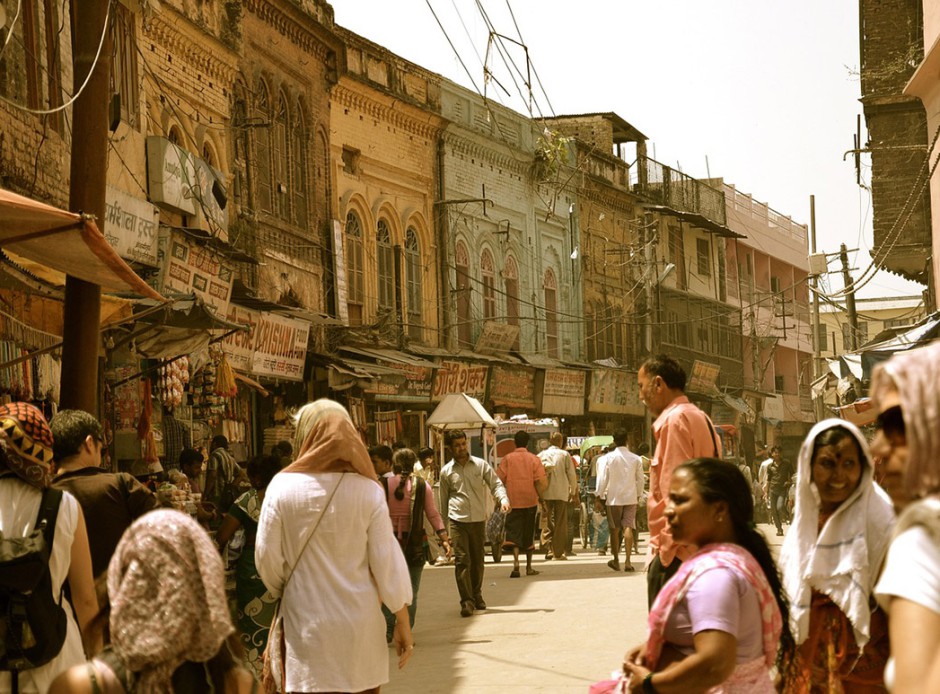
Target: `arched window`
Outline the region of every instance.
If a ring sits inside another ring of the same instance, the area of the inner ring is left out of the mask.
[[[359,217],[355,213],[351,212],[347,214],[345,227],[346,253],[347,297],[347,303],[350,325],[361,325],[363,316],[364,278],[363,262],[362,229]]]
[[[255,159],[254,163],[256,167],[257,204],[260,209],[266,212],[273,212],[273,206],[272,194],[274,187],[272,179],[271,156],[271,127],[258,127],[252,129],[255,139]],[[254,116],[255,122],[261,124],[270,123],[272,118],[269,92],[266,84],[263,80],[259,83]]]
[[[496,315],[495,272],[495,267],[493,257],[488,249],[484,249],[481,254],[481,268],[482,282],[483,304],[483,316],[484,320],[492,320]]]
[[[394,257],[390,231],[387,222],[380,219],[377,224],[376,240],[377,246],[378,306],[382,309],[392,310],[395,306]]]
[[[298,226],[305,229],[308,223],[308,212],[307,199],[309,187],[308,182],[308,162],[307,151],[308,135],[305,115],[301,104],[297,102],[291,135],[291,153],[292,175],[291,185],[293,216],[294,223]]]
[[[248,206],[250,198],[249,188],[251,183],[251,164],[249,149],[248,104],[245,85],[240,80],[235,83],[233,91],[232,114],[232,125],[234,133],[234,148],[235,160],[233,169],[234,175],[233,196],[241,206]]]
[[[457,331],[458,343],[460,347],[471,347],[471,289],[469,259],[469,254],[466,246],[462,241],[458,241],[455,247],[456,280],[457,300]]]
[[[183,140],[182,136],[178,127],[174,125],[170,129],[167,138],[169,142],[179,147],[183,147]]]
[[[288,135],[289,129],[287,99],[282,91],[279,96],[274,118],[273,165],[275,192],[275,214],[280,218],[286,221],[290,221],[290,208],[291,196],[289,175],[290,167],[290,152],[288,144]]]
[[[423,300],[421,279],[422,275],[421,256],[420,246],[417,233],[414,228],[408,228],[406,233],[405,252],[405,261],[407,312],[409,331],[409,336],[415,340],[422,340],[422,304]]]
[[[555,358],[559,357],[558,340],[557,297],[557,282],[555,274],[551,268],[545,271],[543,286],[544,293],[546,345],[549,356]]]
[[[519,326],[519,291],[518,266],[514,256],[510,255],[506,259],[505,268],[503,273],[504,281],[504,288],[506,296],[506,305],[507,323],[515,326]],[[518,351],[520,342],[518,336],[513,345],[513,349]]]
[[[629,364],[629,358],[624,340],[624,321],[623,312],[620,307],[613,307],[612,312],[613,348],[613,353],[615,357],[621,365],[625,365]]]

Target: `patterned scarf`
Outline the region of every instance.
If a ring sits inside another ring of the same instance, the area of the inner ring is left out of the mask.
[[[21,401],[0,406],[0,471],[7,468],[29,484],[40,489],[48,487],[51,482],[51,469],[53,458],[53,435],[42,412],[33,405]]]
[[[782,631],[782,617],[775,598],[763,570],[751,554],[739,545],[727,543],[705,545],[694,555],[682,564],[676,574],[663,588],[657,597],[650,612],[648,623],[649,632],[644,659],[645,666],[655,671],[665,642],[666,625],[673,610],[685,597],[695,580],[708,570],[716,568],[730,568],[750,583],[758,596],[762,620],[762,634],[764,661],[767,667],[772,667],[775,661],[780,635]]]
[[[108,573],[108,592],[111,604],[110,629],[113,650],[137,677],[137,691],[160,694],[172,692],[172,674],[184,661],[205,662],[215,656],[223,642],[234,630],[226,600],[223,565],[218,551],[204,530],[187,515],[173,510],[159,509],[146,514],[133,523],[123,536],[110,562]]]

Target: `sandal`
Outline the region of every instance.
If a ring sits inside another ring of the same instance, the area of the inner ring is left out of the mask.
[[[540,574],[540,572],[534,569],[527,568],[526,571],[526,575],[529,576],[535,576]]]
[[[514,569],[510,574],[510,578],[519,578],[520,576],[520,571]]]

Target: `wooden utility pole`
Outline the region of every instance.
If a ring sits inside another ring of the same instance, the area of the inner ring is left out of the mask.
[[[110,82],[112,46],[109,11],[111,3],[94,0],[72,0],[73,94],[85,86],[73,106],[73,117],[69,209],[94,215],[101,225],[105,219],[109,124]],[[98,367],[100,308],[100,286],[67,275],[65,293],[60,407],[86,410],[98,414]]]
[[[846,351],[855,351],[858,347],[858,319],[856,310],[855,297],[854,281],[850,273],[846,246],[843,242],[840,247],[840,258],[842,265],[842,269],[845,291],[846,310],[850,328],[848,332],[849,334],[849,340],[845,347]]]
[[[812,311],[813,338],[812,342],[814,354],[813,367],[813,382],[819,379],[823,372],[821,359],[820,320],[820,307],[818,290],[819,282],[818,275],[813,274],[811,284],[813,296]],[[810,195],[810,210],[811,254],[816,254],[817,250],[816,224],[815,217],[815,195]],[[823,397],[813,398],[815,416],[817,421],[821,421],[825,414],[825,405]]]

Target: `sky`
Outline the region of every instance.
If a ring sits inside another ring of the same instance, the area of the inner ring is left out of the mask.
[[[495,32],[525,45],[541,84],[533,78],[535,116],[614,111],[649,138],[647,154],[696,178],[719,177],[800,223],[809,224],[809,195],[815,195],[818,251],[835,252],[841,242],[854,250],[849,259],[856,277],[869,267],[872,236],[870,192],[857,185],[852,143],[860,105],[858,3],[854,0],[553,0],[331,0],[337,23],[419,65],[467,87],[481,89],[490,34],[484,14]],[[510,95],[490,80],[486,95],[522,113],[528,113],[528,95],[519,75],[502,61],[494,45],[488,67]],[[920,294],[924,287],[881,271],[858,294],[865,297]],[[503,39],[513,59],[524,72],[526,61],[524,48]],[[862,182],[870,180],[870,158],[862,156]],[[835,292],[843,285],[834,273],[823,286]],[[862,143],[868,140],[862,117]],[[829,270],[841,269],[834,258]],[[514,74],[523,94],[512,84]]]

